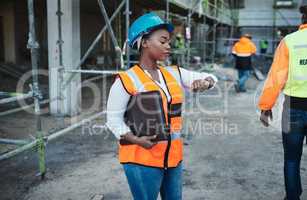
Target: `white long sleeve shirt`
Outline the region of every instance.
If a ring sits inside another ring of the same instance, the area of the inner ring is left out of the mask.
[[[124,114],[126,110],[127,105],[130,98],[130,94],[128,94],[124,88],[120,79],[116,79],[111,87],[108,99],[107,106],[107,121],[106,126],[110,129],[117,139],[119,139],[121,135],[131,132],[130,128],[124,123]],[[189,71],[183,68],[179,68],[181,74],[182,82],[183,87],[187,90],[187,89],[191,88],[193,81],[210,77],[217,83],[217,78],[212,74]],[[158,70],[159,78],[160,82],[156,82],[164,91],[166,93],[168,101],[170,101],[170,96],[160,70]],[[150,74],[145,70],[145,71],[150,77]]]

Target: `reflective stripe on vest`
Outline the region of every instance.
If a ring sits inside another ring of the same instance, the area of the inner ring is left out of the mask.
[[[182,90],[180,74],[179,73],[178,68],[174,67],[169,67],[165,68],[161,67],[160,70],[164,77],[170,94],[172,94],[171,97],[171,103],[169,106],[169,115],[171,126],[170,125],[171,131],[172,132],[177,132],[181,130],[182,128],[181,107],[181,106],[183,99],[183,94]],[[178,110],[177,106],[180,106],[179,110]],[[170,74],[172,75],[167,75]]]
[[[179,83],[181,86],[182,84],[181,76],[179,70],[177,66],[170,66],[163,68],[165,69],[170,73],[171,73],[172,76],[176,79],[177,83]]]
[[[183,102],[183,92],[180,84],[177,80],[180,75],[178,69],[179,68],[166,69],[162,67],[160,69],[168,90],[171,100],[168,104],[167,97],[161,87],[152,80],[150,76],[145,73],[142,68],[137,65],[124,72],[118,74],[124,87],[130,95],[135,95],[141,92],[150,91],[160,91],[162,98],[163,105],[166,121],[170,126],[171,137],[171,141],[162,141],[153,146],[151,149],[145,149],[137,145],[119,145],[119,159],[121,163],[134,163],[148,166],[164,168],[165,167],[176,167],[182,160],[183,148],[182,141],[180,137],[181,123],[181,116],[178,112],[168,114],[170,110],[180,111],[181,115],[181,109],[175,109]],[[170,146],[167,162],[167,166],[165,166],[165,158],[168,145]]]
[[[287,46],[289,50],[289,64],[288,79],[285,86],[284,91],[285,95],[296,97],[307,98],[307,29],[303,29],[286,36],[285,41]]]

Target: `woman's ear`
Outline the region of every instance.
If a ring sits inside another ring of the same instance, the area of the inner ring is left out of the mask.
[[[143,48],[147,48],[148,46],[148,40],[144,39],[142,39],[141,44],[142,49]]]

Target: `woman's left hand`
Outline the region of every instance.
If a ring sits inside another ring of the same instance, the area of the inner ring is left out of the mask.
[[[192,84],[191,88],[194,92],[199,91],[201,92],[206,90],[209,89],[211,84],[210,85],[210,80],[204,79],[198,79],[200,80],[195,80]],[[213,83],[214,85],[214,82]]]

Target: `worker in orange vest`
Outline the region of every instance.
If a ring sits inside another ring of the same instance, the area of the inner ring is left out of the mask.
[[[307,0],[303,0],[300,6],[300,11],[302,15],[302,24],[299,28],[299,30],[286,36],[280,43],[276,50],[274,60],[269,73],[259,100],[259,107],[261,111],[260,121],[266,126],[269,126],[269,118],[273,119],[272,109],[282,89],[285,96],[283,107],[282,120],[282,136],[284,152],[284,176],[286,195],[285,200],[299,200],[302,193],[302,189],[300,171],[300,164],[302,153],[304,136],[306,136],[307,120]]]
[[[128,43],[130,47],[136,49],[140,54],[139,63],[124,72],[119,73],[115,81],[110,90],[107,106],[107,125],[114,134],[117,139],[123,139],[131,143],[130,145],[119,144],[119,161],[123,166],[129,185],[132,195],[135,200],[157,200],[159,193],[163,200],[182,200],[182,176],[183,142],[181,136],[182,121],[181,114],[181,108],[184,98],[184,88],[196,91],[204,91],[210,88],[213,88],[217,81],[214,75],[203,73],[192,72],[176,66],[159,66],[156,61],[165,61],[170,54],[170,35],[174,28],[171,24],[165,22],[158,16],[154,13],[148,13],[136,19],[129,29],[129,34]],[[124,122],[124,114],[130,98],[135,95],[149,91],[158,91],[162,98],[162,105],[165,116],[165,120],[170,130],[170,134],[166,140],[158,142],[154,140],[156,136],[147,136],[137,137]]]
[[[235,57],[236,61],[235,67],[238,71],[238,80],[236,85],[235,83],[235,88],[237,92],[246,92],[245,86],[245,82],[247,81],[250,76],[252,68],[252,55],[256,53],[256,48],[255,44],[251,41],[252,38],[250,34],[244,34],[240,39],[238,42],[237,41],[233,47],[232,52],[232,53]]]

